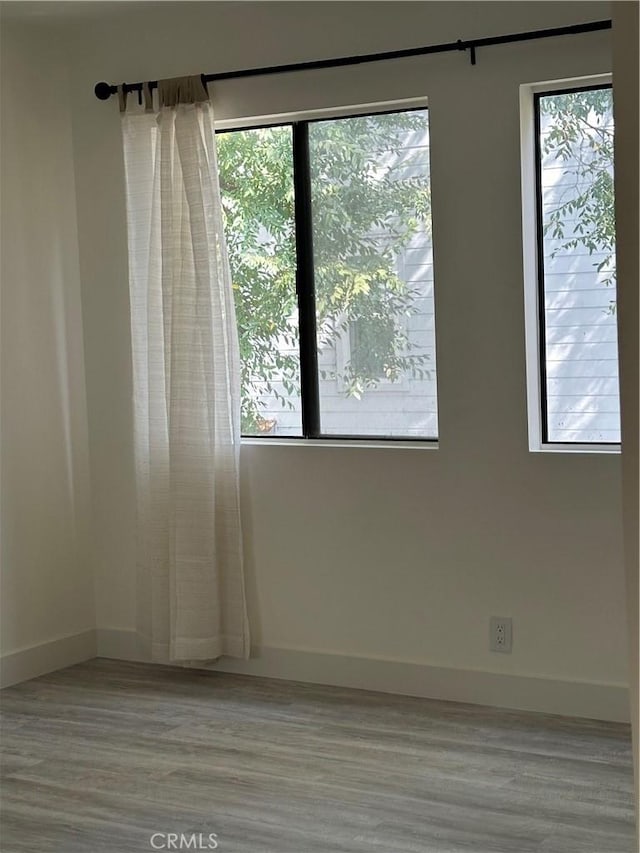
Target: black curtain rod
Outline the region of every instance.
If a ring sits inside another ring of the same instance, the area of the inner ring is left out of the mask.
[[[459,40],[452,42],[392,51],[294,63],[284,65],[253,68],[202,75],[203,82],[207,83],[216,81],[310,70],[340,67],[447,52],[469,50],[471,64],[476,65],[476,48],[560,36],[578,34],[610,29],[612,25],[611,19],[559,27],[469,40]],[[98,82],[94,89],[96,97],[101,100],[106,100],[111,96],[117,94],[118,87],[105,82]],[[142,91],[144,83],[123,84],[124,92]],[[157,88],[157,81],[149,81],[150,89]]]

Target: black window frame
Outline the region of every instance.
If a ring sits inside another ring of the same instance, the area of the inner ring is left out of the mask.
[[[294,224],[296,248],[296,291],[298,307],[300,367],[301,435],[264,435],[242,434],[242,438],[262,441],[287,440],[312,440],[332,442],[395,442],[438,445],[439,437],[373,435],[369,434],[329,434],[320,432],[321,421],[316,323],[315,278],[313,247],[313,226],[309,137],[309,126],[317,123],[429,110],[427,103],[421,106],[401,107],[371,111],[367,110],[346,114],[326,115],[316,118],[237,126],[216,130],[216,134],[231,133],[277,127],[290,127],[292,131],[293,184],[294,188]]]
[[[533,92],[535,179],[536,234],[536,267],[538,322],[538,352],[540,393],[541,445],[557,446],[576,445],[620,447],[621,441],[596,441],[590,442],[570,440],[560,441],[550,440],[548,430],[548,383],[546,359],[546,318],[545,295],[544,218],[542,191],[542,166],[540,100],[545,97],[571,94],[579,92],[613,89],[612,83],[604,83]]]

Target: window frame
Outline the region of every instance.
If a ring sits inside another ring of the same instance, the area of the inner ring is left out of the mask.
[[[613,88],[611,73],[584,77],[522,85],[520,89],[522,209],[526,371],[529,448],[530,452],[593,453],[620,453],[620,442],[587,442],[551,441],[548,436],[548,411],[547,386],[544,244],[542,188],[542,162],[540,138],[540,99],[546,96]]]
[[[294,222],[296,257],[296,287],[300,364],[301,435],[259,435],[242,434],[242,443],[257,444],[289,444],[351,446],[431,447],[437,450],[439,437],[404,436],[322,433],[316,325],[315,281],[309,131],[310,125],[322,122],[429,110],[426,99],[413,99],[410,103],[379,104],[347,109],[315,111],[305,116],[273,116],[274,120],[241,124],[234,121],[225,126],[216,128],[216,134],[221,134],[279,127],[291,127],[294,198]]]

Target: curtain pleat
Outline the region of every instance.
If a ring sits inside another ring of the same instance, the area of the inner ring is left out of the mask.
[[[232,287],[223,233],[212,106],[207,102],[163,107],[159,113],[126,111],[122,115],[127,201],[134,392],[134,417],[138,511],[138,565],[137,606],[138,632],[154,661],[202,661],[224,655],[248,657],[249,641],[244,584],[239,492],[240,402],[240,365]]]

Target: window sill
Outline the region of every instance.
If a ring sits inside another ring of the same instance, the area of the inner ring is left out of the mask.
[[[315,439],[276,437],[270,438],[248,437],[242,437],[241,442],[243,446],[263,446],[273,445],[281,447],[286,446],[309,447],[326,447],[376,449],[393,449],[436,450],[440,448],[437,440],[408,440],[396,439],[392,440],[360,439],[347,439],[343,438],[331,439]]]
[[[594,455],[592,454],[619,455],[621,452],[621,444],[584,444],[572,443],[570,444],[554,443],[552,444],[542,444],[535,446],[530,446],[529,450],[533,453],[550,453],[555,454],[559,453],[566,454],[583,454]]]

